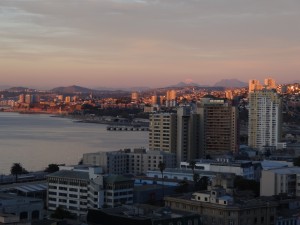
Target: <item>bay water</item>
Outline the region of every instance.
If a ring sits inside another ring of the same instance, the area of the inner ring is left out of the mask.
[[[136,148],[143,147],[148,148],[148,132],[144,131],[107,131],[105,124],[83,123],[77,122],[67,118],[53,117],[43,114],[24,114],[0,112],[0,174],[9,174],[12,163],[21,163],[24,168],[29,171],[35,171],[42,170],[52,163],[69,165],[78,163],[82,157],[83,153],[103,151],[112,151],[127,148]]]

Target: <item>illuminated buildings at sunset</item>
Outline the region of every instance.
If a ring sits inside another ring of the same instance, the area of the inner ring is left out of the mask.
[[[277,93],[273,90],[264,89],[262,90],[257,90],[253,92],[249,93],[249,110],[248,145],[253,148],[258,150],[263,151],[270,148],[272,149],[276,149],[280,141],[281,135],[282,121],[281,117],[282,117],[281,99]]]

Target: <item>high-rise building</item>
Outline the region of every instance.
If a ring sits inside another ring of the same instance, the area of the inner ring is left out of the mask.
[[[239,139],[238,130],[238,113],[237,108],[227,103],[225,103],[223,99],[217,99],[212,96],[208,96],[202,99],[197,105],[197,112],[200,116],[200,146],[201,150],[200,155],[204,156],[207,155],[214,156],[221,155],[225,154],[229,152],[238,152],[238,137]]]
[[[174,90],[168,90],[166,94],[166,106],[168,107],[172,107],[176,106],[176,91]]]
[[[282,114],[281,103],[281,99],[277,93],[273,90],[263,89],[264,90],[255,91],[249,94],[249,114],[248,137],[248,145],[253,148],[263,151],[270,148],[277,148],[278,142],[280,142],[281,134],[281,126],[282,120],[281,118]]]
[[[25,95],[24,94],[20,94],[19,97],[19,101],[17,102],[21,103],[24,103],[25,101]]]
[[[277,88],[275,80],[272,78],[266,78],[264,81],[264,83],[267,89],[276,89]]]
[[[190,161],[198,157],[199,155],[199,136],[200,132],[199,127],[199,115],[194,113],[191,111],[191,107],[187,106],[184,106],[177,109],[177,137],[176,135],[177,141],[177,151],[176,155],[177,159],[177,163],[178,165],[183,161]]]
[[[139,98],[139,93],[137,92],[132,92],[131,97],[131,102],[136,103],[138,102]]]
[[[263,87],[258,80],[249,80],[249,93],[253,92],[255,90],[261,90]]]
[[[176,153],[176,136],[177,128],[176,117],[176,113],[156,113],[154,114],[150,114],[149,121],[150,119],[149,130],[149,149],[152,150],[160,150],[173,153]]]

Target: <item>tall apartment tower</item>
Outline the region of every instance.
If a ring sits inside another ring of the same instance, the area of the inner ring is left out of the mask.
[[[131,96],[131,100],[133,103],[137,103],[139,99],[139,93],[137,92],[132,92]]]
[[[149,149],[152,150],[160,150],[173,153],[176,153],[176,129],[177,131],[176,114],[174,113],[158,113],[154,114],[150,114],[149,118],[150,122],[149,127]]]
[[[255,91],[249,94],[249,110],[248,141],[248,145],[253,148],[263,151],[270,148],[277,148],[277,145],[280,140],[281,136],[282,118],[282,106],[281,99],[277,93],[273,90],[263,89],[264,90]]]
[[[258,80],[249,80],[249,93],[250,93],[256,90],[262,90],[263,87]]]
[[[267,89],[276,89],[277,88],[275,80],[272,78],[266,78],[264,81],[264,83]]]
[[[189,106],[184,106],[177,109],[177,151],[176,156],[178,166],[181,162],[185,161],[190,161],[199,157],[199,136],[200,132],[199,127],[199,115],[191,111],[191,107]]]
[[[168,90],[166,94],[166,106],[168,107],[172,107],[176,106],[176,91],[174,90]]]
[[[238,113],[237,108],[227,103],[225,103],[223,99],[217,99],[211,96],[200,99],[202,100],[197,104],[197,112],[200,116],[200,140],[201,156],[207,156],[205,155],[216,156],[225,154],[229,152],[238,152],[238,137],[239,139],[238,130]]]

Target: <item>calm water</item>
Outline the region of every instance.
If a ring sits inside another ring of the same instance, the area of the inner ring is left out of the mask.
[[[31,171],[44,169],[48,164],[53,163],[77,164],[81,158],[83,153],[118,150],[123,148],[144,147],[148,148],[148,132],[106,131],[106,125],[85,123],[77,123],[65,118],[55,118],[48,115],[36,115],[12,113],[6,113],[0,112],[0,174],[10,174],[11,165],[16,162],[21,163],[24,168]]]

